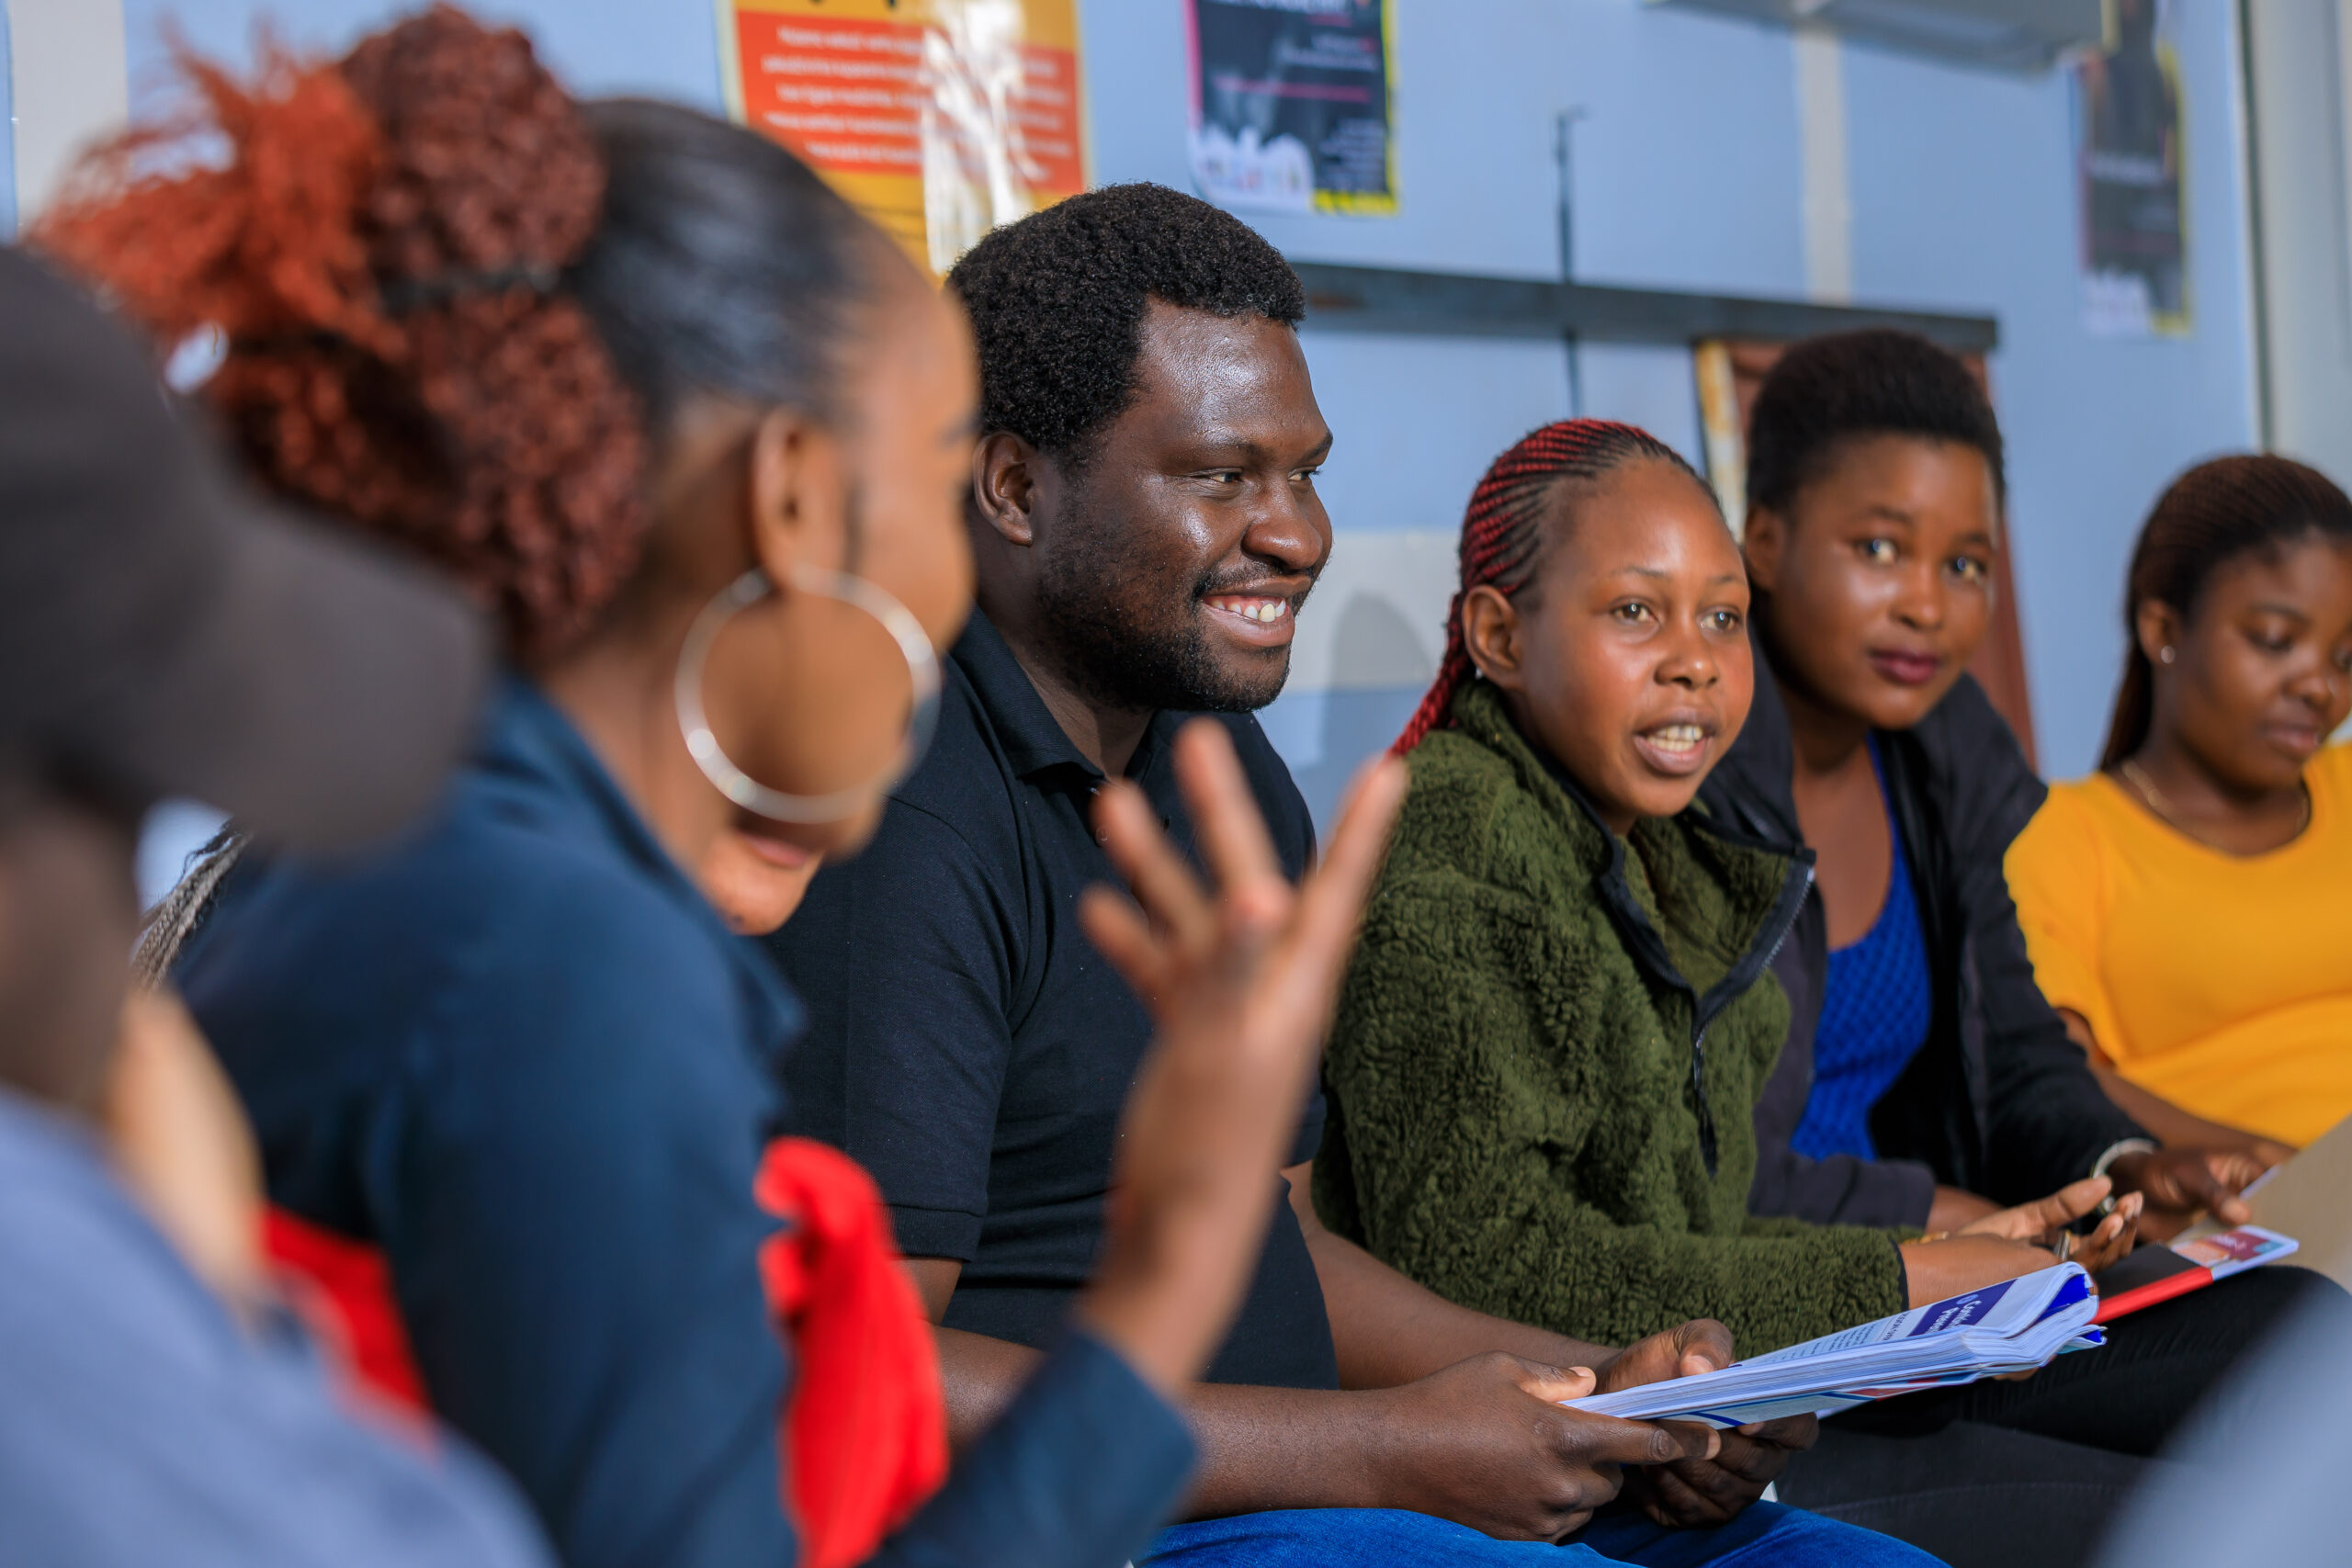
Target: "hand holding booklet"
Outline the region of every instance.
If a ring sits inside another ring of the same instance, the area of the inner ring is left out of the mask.
[[[2064,1264],[1700,1374],[1567,1402],[1574,1408],[1628,1419],[1680,1420],[1726,1428],[1805,1414],[1829,1415],[1882,1398],[2039,1369],[2062,1352],[2103,1345],[2105,1333],[2090,1322],[2099,1303],[2083,1269]]]

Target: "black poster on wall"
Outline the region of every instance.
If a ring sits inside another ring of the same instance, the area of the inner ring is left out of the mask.
[[[2184,109],[2178,56],[2171,34],[2169,7],[2155,0],[2113,0],[2116,34],[2112,48],[2089,55],[2076,68],[2074,110],[2081,221],[2083,313],[2086,328],[2099,335],[2186,334],[2190,329],[2184,151]]]
[[[1392,215],[1396,207],[1391,98],[1390,0],[1189,0],[1193,92],[1190,161],[1202,195],[1227,205],[1273,210]]]

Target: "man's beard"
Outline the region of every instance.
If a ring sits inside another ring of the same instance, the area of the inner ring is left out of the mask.
[[[1253,712],[1273,701],[1286,682],[1290,660],[1288,648],[1245,670],[1223,666],[1210,650],[1204,598],[1220,592],[1247,592],[1263,574],[1209,574],[1176,592],[1149,590],[1154,562],[1107,530],[1078,548],[1064,547],[1051,555],[1036,586],[1043,626],[1057,671],[1092,703],[1116,709],[1233,713]]]

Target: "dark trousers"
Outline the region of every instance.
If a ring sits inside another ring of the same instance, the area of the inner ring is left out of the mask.
[[[2256,1419],[2231,1371],[2249,1350],[2305,1308],[2335,1320],[2337,1343],[2352,1345],[2352,1298],[2321,1275],[2276,1265],[2233,1278],[2111,1325],[2104,1348],[2068,1355],[2022,1382],[1984,1382],[1883,1402],[1826,1421],[1817,1449],[1796,1458],[1780,1484],[1781,1500],[1905,1540],[1960,1568],[2027,1568],[2086,1563],[2132,1489],[2166,1461],[2154,1458],[2192,1411],[2210,1402],[2226,1423]],[[2165,1481],[2193,1487],[2198,1475],[2182,1468]]]

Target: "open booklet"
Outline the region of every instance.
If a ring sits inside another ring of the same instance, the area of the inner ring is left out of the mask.
[[[1568,1402],[1574,1408],[1630,1419],[1674,1419],[1727,1427],[1804,1414],[1830,1415],[1881,1398],[2037,1369],[2064,1351],[2104,1344],[2103,1331],[2090,1323],[2098,1301],[2080,1266],[2064,1264],[1701,1374]]]
[[[2184,1235],[2164,1245],[2143,1245],[2100,1276],[2100,1299],[2094,1321],[2103,1325],[2245,1270],[2293,1256],[2301,1249],[2298,1240],[2258,1226],[2247,1225],[2191,1238]]]

